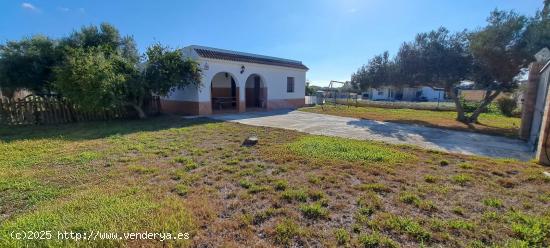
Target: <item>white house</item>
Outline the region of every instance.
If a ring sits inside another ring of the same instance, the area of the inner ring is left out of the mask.
[[[441,101],[445,100],[445,93],[444,89],[438,88],[434,88],[426,86],[412,87],[404,87],[384,86],[377,88],[370,88],[365,92],[363,92],[363,99],[366,99],[378,101],[392,101],[396,100],[401,101]]]
[[[193,59],[199,63],[202,71],[201,87],[190,86],[180,90],[175,89],[166,97],[161,98],[161,107],[164,112],[197,115],[206,115],[218,112],[233,111],[243,112],[250,110],[288,108],[297,108],[305,105],[305,83],[307,67],[300,61],[226,50],[208,47],[193,45],[183,48],[185,56]]]

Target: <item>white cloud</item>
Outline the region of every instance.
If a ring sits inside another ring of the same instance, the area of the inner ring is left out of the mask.
[[[39,9],[32,4],[25,2],[21,4],[21,6],[22,8],[27,10],[36,12],[40,12],[40,9]]]

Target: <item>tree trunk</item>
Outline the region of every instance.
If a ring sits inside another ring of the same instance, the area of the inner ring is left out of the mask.
[[[492,94],[486,94],[482,102],[478,107],[472,114],[468,119],[468,123],[476,123],[479,116],[486,107],[502,92],[501,90],[497,90]]]
[[[143,119],[147,118],[147,117],[146,113],[145,113],[140,105],[134,104],[130,104],[130,106],[134,108],[137,112],[138,113],[138,117],[141,119]]]
[[[454,101],[457,114],[456,120],[463,122],[466,122],[467,120],[466,116],[465,115],[464,109],[461,102],[459,98],[455,92],[455,89],[452,87],[450,87],[446,89],[453,101]]]
[[[15,91],[10,89],[4,89],[6,88],[2,89],[0,87],[0,93],[1,93],[0,95],[2,95],[8,99],[10,100],[14,100]]]

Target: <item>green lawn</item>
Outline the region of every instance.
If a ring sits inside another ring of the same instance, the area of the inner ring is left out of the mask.
[[[502,115],[490,113],[483,113],[479,116],[478,123],[467,125],[456,120],[456,112],[452,111],[417,110],[413,109],[397,109],[373,107],[334,106],[326,104],[323,108],[320,106],[299,109],[302,111],[348,117],[369,119],[373,120],[413,124],[457,130],[468,131],[497,135],[501,135],[516,138],[518,135],[521,119],[514,117],[507,117]]]
[[[221,247],[272,246],[333,246],[394,247],[403,246],[464,247],[468,246],[547,247],[550,243],[550,179],[542,174],[544,167],[531,163],[475,157],[424,150],[412,147],[310,135],[286,130],[254,127],[233,123],[216,122],[205,119],[185,120],[181,118],[165,116],[141,121],[100,122],[53,126],[0,128],[0,247],[86,247],[150,247],[164,245],[168,247],[206,246]],[[139,232],[188,233],[191,239],[171,240],[57,240],[57,231],[90,232]],[[12,233],[23,231],[53,231],[51,240],[18,240],[11,237]],[[252,147],[241,146],[242,141],[251,134],[259,135],[259,143]]]

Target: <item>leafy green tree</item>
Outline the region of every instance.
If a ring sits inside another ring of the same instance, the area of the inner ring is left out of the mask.
[[[545,0],[543,10],[537,12],[533,18],[529,18],[522,42],[522,47],[526,56],[532,56],[543,48],[546,47],[550,49],[550,0]]]
[[[306,95],[309,96],[313,96],[317,93],[315,92],[321,88],[321,87],[313,85],[311,85],[310,81],[306,81],[305,92]]]
[[[155,44],[146,50],[144,63],[141,63],[133,37],[120,37],[118,30],[107,24],[102,24],[99,29],[92,26],[83,28],[61,42],[61,48],[66,56],[62,63],[55,68],[56,77],[55,86],[60,93],[82,108],[90,111],[127,106],[135,109],[140,118],[146,118],[146,114],[143,108],[145,102],[151,99],[153,95],[167,95],[173,88],[183,88],[189,85],[199,85],[201,76],[198,64],[190,59],[185,59],[181,49],[172,50],[159,44]]]
[[[473,65],[472,77],[476,82],[476,87],[487,90],[485,96],[479,106],[466,121],[471,123],[476,122],[479,115],[501,92],[509,92],[519,87],[515,78],[530,61],[533,54],[530,55],[525,52],[525,32],[528,19],[524,16],[518,14],[512,11],[507,12],[495,10],[490,15],[487,26],[469,35],[470,50],[473,57]]]
[[[18,90],[25,89],[38,93],[48,93],[51,88],[51,83],[53,76],[52,70],[55,64],[58,59],[58,55],[56,51],[56,42],[44,36],[34,36],[32,37],[23,39],[20,41],[9,41],[4,45],[0,45],[0,87],[4,93],[12,93]]]
[[[174,88],[182,89],[189,85],[200,86],[201,76],[201,72],[198,63],[188,58],[184,58],[183,51],[179,49],[172,50],[160,44],[156,44],[149,47],[145,54],[146,60],[143,78],[147,89],[151,91],[155,94],[165,96]]]
[[[107,54],[116,53],[120,50],[122,42],[122,38],[119,32],[115,27],[110,24],[106,23],[102,23],[99,27],[93,25],[89,26],[85,26],[78,30],[71,33],[68,37],[62,38],[60,42],[60,46],[66,48],[84,48],[103,47],[102,50]],[[136,44],[132,42],[133,46]]]
[[[55,85],[56,89],[73,102],[80,106],[84,110],[92,111],[117,107],[122,105],[125,84],[129,81],[131,75],[126,75],[120,72],[118,63],[121,58],[106,55],[104,51],[99,47],[93,47],[87,49],[79,48],[67,50],[68,52],[63,64],[55,68],[56,78]]]
[[[352,74],[351,83],[354,87],[358,89],[365,90],[370,87],[375,88],[382,86],[389,85],[395,85],[400,83],[400,75],[397,67],[395,61],[389,58],[389,54],[386,50],[384,53],[375,56],[369,61],[367,65],[363,65],[356,73]]]
[[[466,121],[465,113],[456,91],[456,87],[458,83],[466,78],[471,68],[471,57],[468,50],[468,45],[466,31],[453,33],[442,27],[436,30],[426,33],[422,33],[418,34],[413,42],[403,44],[398,53],[397,63],[403,76],[401,78],[410,84],[419,85],[428,85],[434,87],[444,88],[455,104],[457,115],[457,120]]]

